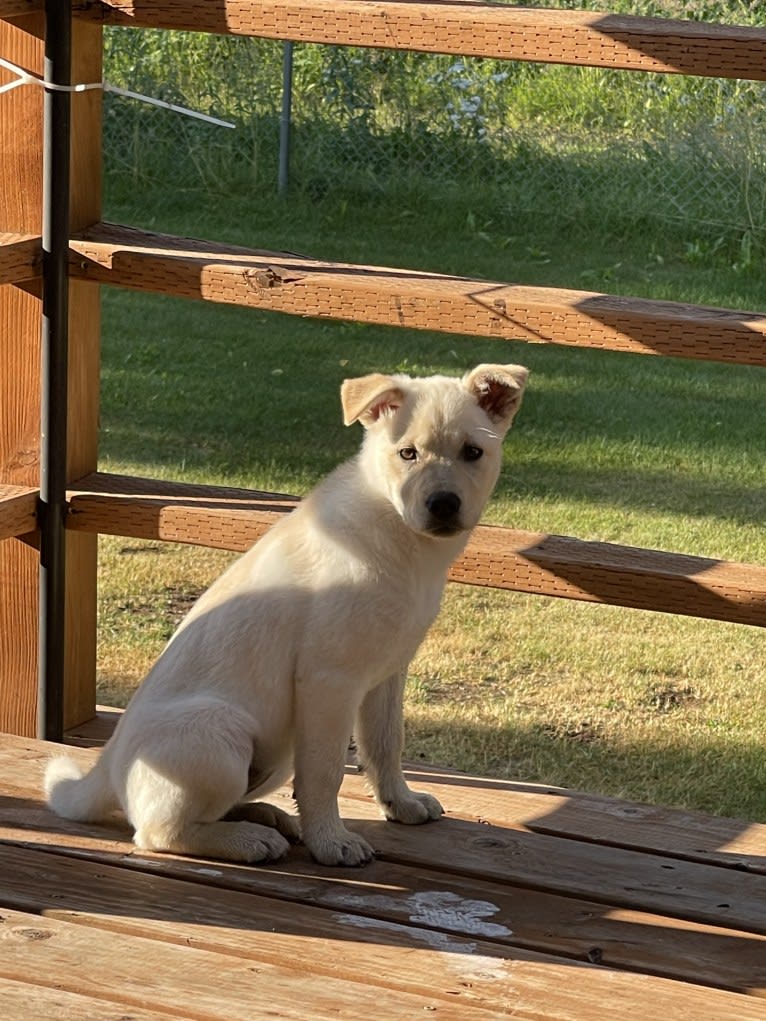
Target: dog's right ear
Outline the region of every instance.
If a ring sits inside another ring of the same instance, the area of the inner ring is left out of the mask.
[[[341,399],[344,415],[344,424],[348,426],[360,420],[366,429],[383,415],[397,410],[403,402],[404,394],[397,379],[391,376],[376,373],[362,377],[344,380],[341,387]]]

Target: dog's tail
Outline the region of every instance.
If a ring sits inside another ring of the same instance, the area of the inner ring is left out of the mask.
[[[44,778],[44,791],[49,807],[62,818],[79,821],[99,821],[120,805],[111,783],[106,755],[103,753],[96,764],[86,775],[75,760],[67,756],[57,756],[48,762]]]

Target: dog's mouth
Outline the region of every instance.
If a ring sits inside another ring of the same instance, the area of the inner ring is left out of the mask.
[[[448,538],[453,537],[465,531],[464,527],[458,523],[451,524],[439,523],[428,524],[425,530],[428,535],[439,538]]]

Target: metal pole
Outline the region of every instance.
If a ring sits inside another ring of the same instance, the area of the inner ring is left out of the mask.
[[[283,58],[283,87],[280,126],[279,161],[278,178],[278,191],[280,195],[285,195],[289,186],[290,156],[290,141],[292,110],[293,51],[293,42],[288,41],[284,43]]]
[[[64,707],[65,579],[65,536],[67,456],[68,297],[70,92],[46,88],[44,94],[44,114],[42,267],[43,279],[41,354],[40,593],[39,637],[38,734],[42,739],[60,741],[63,736]],[[45,83],[71,85],[71,0],[45,0]]]

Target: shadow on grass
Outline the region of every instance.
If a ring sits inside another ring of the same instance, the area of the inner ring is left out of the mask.
[[[683,739],[683,729],[675,739],[613,741],[588,719],[565,727],[556,723],[502,726],[459,720],[446,724],[441,719],[420,713],[408,721],[407,758],[451,767],[453,763],[443,758],[445,746],[458,750],[461,769],[472,774],[505,778],[518,783],[546,784],[564,788],[572,786],[572,777],[577,777],[577,788],[598,794],[719,815],[766,822],[766,756],[762,745],[751,740],[738,741],[736,735],[711,733],[704,738]],[[730,828],[732,840],[744,824],[732,822]],[[766,848],[764,844],[761,866],[766,866]]]

